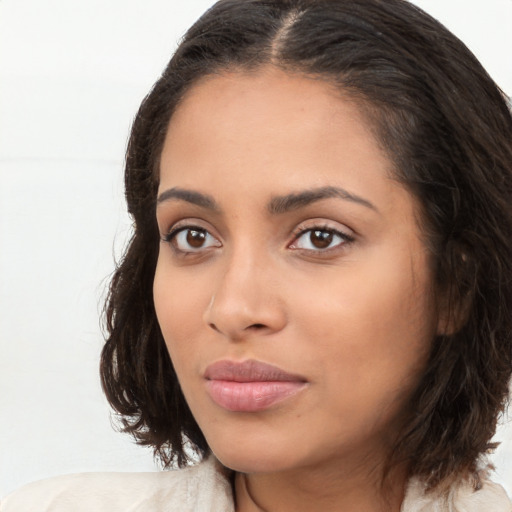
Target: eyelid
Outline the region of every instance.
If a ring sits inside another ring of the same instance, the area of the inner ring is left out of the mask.
[[[212,230],[201,225],[194,219],[184,219],[173,224],[169,230],[161,236],[161,241],[168,244],[176,254],[182,256],[202,254],[213,248],[222,247],[222,244],[218,236],[212,234]],[[215,241],[215,243],[208,245],[195,248],[190,247],[188,250],[183,248],[178,247],[176,241],[180,234],[189,231],[195,231],[193,230],[206,233],[209,238]]]
[[[295,250],[320,254],[339,249],[354,242],[356,238],[354,232],[350,229],[346,227],[343,228],[334,226],[326,221],[321,222],[319,221],[314,220],[299,224],[293,232],[293,241],[287,247]],[[312,249],[297,247],[293,247],[303,235],[314,231],[318,231],[329,232],[341,238],[342,241],[332,247]]]
[[[169,222],[163,222],[160,231],[160,236],[163,241],[172,237],[172,235],[186,228],[206,231],[216,238],[220,238],[217,234],[213,234],[214,230],[212,229],[211,224],[198,217],[185,217],[180,219],[174,219]]]

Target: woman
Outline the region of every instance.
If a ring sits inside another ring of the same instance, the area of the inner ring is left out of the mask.
[[[190,29],[166,70],[142,104],[133,126],[126,162],[126,196],[135,224],[134,236],[112,282],[107,311],[109,334],[102,356],[101,372],[104,391],[129,432],[143,444],[151,445],[167,467],[202,459],[194,468],[157,474],[66,477],[31,486],[7,499],[1,511],[28,510],[225,510],[464,511],[511,511],[511,504],[501,488],[489,481],[484,457],[507,397],[511,370],[512,228],[512,119],[504,97],[469,51],[440,24],[407,2],[370,0],[221,0]]]

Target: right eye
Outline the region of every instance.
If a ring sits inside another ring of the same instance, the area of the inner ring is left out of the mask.
[[[214,247],[221,247],[220,241],[218,240],[205,229],[197,226],[186,226],[184,227],[179,227],[170,231],[163,239],[166,242],[172,245],[175,250],[182,253],[194,253]]]

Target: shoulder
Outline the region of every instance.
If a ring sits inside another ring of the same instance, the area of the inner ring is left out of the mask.
[[[212,457],[195,466],[181,470],[146,473],[88,473],[56,477],[32,483],[6,497],[0,504],[0,512],[87,512],[123,512],[127,510],[135,512],[169,512],[216,511],[229,512],[234,510],[230,482],[217,461]]]
[[[448,492],[442,494],[434,492],[425,492],[424,486],[419,480],[413,479],[409,484],[401,512],[496,512],[512,512],[512,503],[503,487],[486,478],[481,480],[477,490],[472,482],[464,480],[451,487]]]

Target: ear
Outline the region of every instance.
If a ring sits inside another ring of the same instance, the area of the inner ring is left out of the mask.
[[[457,282],[457,275],[453,279],[443,292],[439,293],[437,304],[438,311],[437,320],[437,336],[450,336],[455,334],[461,330],[466,324],[468,320],[471,308],[472,300],[472,294],[468,287],[464,290],[459,282]]]
[[[441,301],[445,303],[440,305],[438,310],[437,327],[437,336],[450,336],[455,334],[461,330],[467,322],[469,309],[465,304],[459,301],[456,305],[452,299],[447,301]]]

